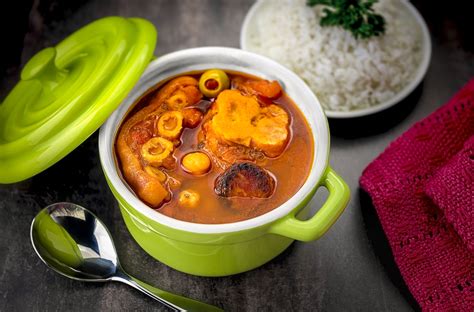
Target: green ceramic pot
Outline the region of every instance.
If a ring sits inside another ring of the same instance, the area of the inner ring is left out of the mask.
[[[207,47],[179,51],[161,57],[150,64],[138,83],[126,99],[101,128],[100,132],[99,147],[101,164],[110,187],[119,204],[125,223],[135,240],[145,251],[158,260],[180,271],[200,276],[221,276],[234,274],[253,269],[267,262],[285,250],[294,240],[311,241],[320,238],[332,225],[343,211],[349,199],[349,189],[345,182],[328,166],[329,144],[329,132],[327,120],[317,99],[306,84],[295,74],[281,65],[267,58],[245,51],[228,48]],[[217,68],[242,72],[267,79],[278,80],[306,117],[311,128],[315,145],[315,153],[310,173],[306,181],[299,191],[284,204],[265,214],[249,220],[225,224],[199,224],[177,220],[161,214],[144,204],[134,193],[124,180],[116,163],[114,144],[119,127],[134,102],[149,89],[158,83],[180,74],[211,68]],[[307,204],[321,185],[329,190],[328,199],[315,215],[303,221],[296,217],[307,216],[310,209]]]

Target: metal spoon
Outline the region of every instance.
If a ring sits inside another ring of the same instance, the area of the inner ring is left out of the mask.
[[[110,234],[104,224],[90,211],[76,204],[63,202],[50,205],[42,210],[33,220],[30,233],[33,246],[37,254],[45,264],[57,272],[67,277],[82,281],[92,281],[96,282],[115,281],[124,283],[137,289],[160,302],[166,306],[176,311],[223,311],[216,307],[164,291],[147,284],[129,275],[122,269]]]

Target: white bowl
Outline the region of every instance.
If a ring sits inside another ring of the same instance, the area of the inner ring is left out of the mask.
[[[324,109],[327,117],[340,119],[360,117],[370,115],[382,111],[391,107],[403,100],[406,97],[417,87],[424,77],[428,69],[431,57],[431,53],[432,45],[429,31],[423,18],[413,5],[409,2],[405,0],[400,0],[401,3],[413,17],[421,29],[422,35],[422,59],[411,81],[402,89],[391,98],[388,100],[367,108],[350,111],[332,111]],[[256,23],[254,22],[257,13],[262,6],[263,0],[258,0],[250,9],[247,14],[241,27],[240,42],[241,49],[251,51],[248,44],[251,32]]]

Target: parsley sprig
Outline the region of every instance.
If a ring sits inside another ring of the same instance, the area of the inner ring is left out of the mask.
[[[322,5],[326,6],[323,10],[325,15],[322,17],[320,22],[321,26],[340,26],[346,30],[350,31],[356,39],[361,38],[365,39],[374,36],[379,36],[385,32],[385,19],[380,15],[376,13],[372,7],[378,0],[307,0],[307,4],[310,6]]]

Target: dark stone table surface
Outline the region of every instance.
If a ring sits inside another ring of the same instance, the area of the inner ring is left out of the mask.
[[[0,311],[80,311],[163,310],[159,304],[127,286],[115,283],[92,284],[73,281],[56,274],[42,263],[30,245],[29,230],[31,220],[42,207],[58,201],[71,201],[89,208],[104,220],[114,237],[123,266],[132,274],[160,287],[220,306],[230,311],[409,311],[418,308],[399,275],[369,199],[358,190],[358,179],[362,171],[388,144],[418,120],[428,115],[447,100],[474,75],[473,24],[467,13],[471,11],[466,1],[451,1],[449,7],[435,1],[414,1],[429,25],[433,41],[433,55],[427,76],[421,86],[406,100],[392,110],[367,119],[341,122],[331,121],[331,165],[346,179],[352,190],[352,198],[344,214],[322,239],[309,243],[295,243],[281,255],[258,269],[234,276],[218,278],[203,278],[180,273],[158,262],[141,250],[127,231],[114,198],[107,186],[99,163],[96,132],[71,154],[41,174],[20,183],[0,186]],[[17,16],[16,31],[3,29],[12,44],[7,46],[10,58],[3,60],[2,98],[17,79],[22,64],[41,48],[55,44],[76,29],[100,17],[111,15],[144,17],[153,22],[159,31],[159,42],[155,52],[158,56],[171,51],[200,46],[222,46],[239,47],[240,25],[253,0],[217,1],[207,0],[154,1],[40,0],[9,2]],[[316,210],[323,203],[325,192],[319,192],[311,203]]]

